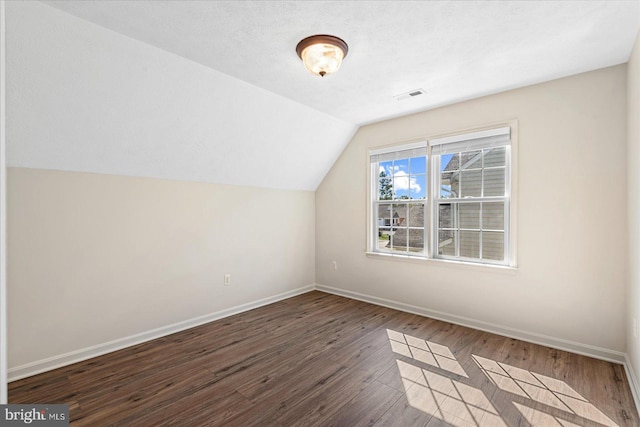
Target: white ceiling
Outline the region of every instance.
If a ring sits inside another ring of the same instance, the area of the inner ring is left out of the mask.
[[[640,1],[288,1],[99,1],[44,1],[52,6],[122,34],[168,51],[356,125],[360,125],[510,89],[626,62],[640,25]],[[321,78],[307,73],[295,53],[295,46],[303,37],[325,32],[341,37],[350,45],[349,54],[337,74]],[[425,89],[425,95],[398,102],[394,96],[417,88]]]
[[[626,62],[640,25],[639,1],[419,1],[231,1],[147,1],[90,0],[84,1],[11,1],[6,4],[7,80],[7,166],[104,173],[286,189],[315,190],[360,125],[581,72]],[[339,73],[322,78],[307,73],[294,51],[299,39],[321,32],[339,36],[349,43],[349,53]],[[399,102],[393,96],[422,87],[427,94]]]

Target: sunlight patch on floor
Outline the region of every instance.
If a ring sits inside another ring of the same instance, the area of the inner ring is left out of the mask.
[[[506,426],[489,400],[481,390],[463,383],[413,365],[398,359],[397,364],[404,386],[408,403],[413,407],[457,427],[489,425],[499,427]]]
[[[404,356],[409,357],[415,360],[450,372],[468,378],[468,376],[449,349],[448,347],[408,335],[387,329],[390,343],[393,351]]]
[[[557,409],[582,418],[586,420],[604,425],[617,427],[618,425],[563,381],[532,372],[503,363],[475,355],[471,356],[484,373],[500,389],[526,398],[550,408]],[[534,415],[538,418],[543,418],[544,412],[530,408],[525,412],[514,402],[520,411],[526,417]],[[571,425],[566,421],[557,421],[565,424],[550,424],[552,425]],[[557,417],[550,416],[555,420]],[[545,424],[533,424],[537,425],[547,425]]]
[[[581,427],[580,425],[558,418],[539,410],[514,402],[513,403],[514,405],[527,421],[533,426],[558,427]]]
[[[471,378],[448,347],[437,343],[387,329],[390,346],[393,352],[405,358],[396,360],[397,368],[401,378],[408,404],[421,411],[456,427],[478,427],[482,426],[501,427],[507,425],[501,415],[483,389],[490,388],[492,401],[507,402],[513,405],[505,410],[512,414],[517,414],[534,426],[549,426],[572,427],[589,424],[617,427],[619,426],[564,381],[536,373],[494,360],[476,355],[470,356],[483,374],[476,374]],[[470,371],[478,371],[472,365],[467,365]],[[495,400],[494,392],[501,400]]]

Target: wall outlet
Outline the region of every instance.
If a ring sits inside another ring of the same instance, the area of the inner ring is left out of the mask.
[[[224,277],[224,285],[227,286],[231,284],[231,275],[229,274],[225,274]]]
[[[334,261],[332,261],[333,270],[337,270],[338,268],[337,263],[334,259]]]

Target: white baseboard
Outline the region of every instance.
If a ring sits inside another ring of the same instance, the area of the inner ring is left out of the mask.
[[[307,286],[255,301],[145,332],[22,365],[8,369],[8,382],[14,381],[75,363],[155,339],[250,310],[301,294],[316,290],[435,319],[500,335],[604,360],[624,365],[636,407],[640,409],[640,385],[626,353],[611,350],[494,324],[386,299],[337,288],[317,284]]]
[[[317,290],[378,305],[447,322],[503,336],[537,344],[620,364],[625,364],[625,353],[553,337],[477,320],[461,316],[424,308],[386,299],[337,288],[316,284]]]
[[[197,326],[247,311],[314,290],[314,284],[282,293],[255,301],[169,325],[145,332],[118,339],[82,349],[40,360],[8,369],[8,382],[14,381],[75,363],[155,339],[188,329]]]
[[[637,378],[630,360],[629,359],[627,354],[625,354],[625,364],[624,362],[625,371],[631,390],[637,411],[640,413],[640,384],[638,384]]]

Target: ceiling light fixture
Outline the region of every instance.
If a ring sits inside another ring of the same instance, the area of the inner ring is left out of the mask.
[[[338,70],[343,59],[348,54],[348,45],[341,39],[337,37],[329,35],[314,35],[301,40],[296,47],[296,51],[298,55],[302,60],[305,67],[310,73],[323,77]]]

